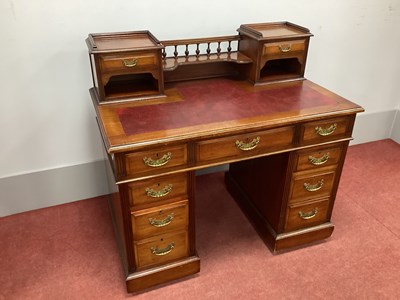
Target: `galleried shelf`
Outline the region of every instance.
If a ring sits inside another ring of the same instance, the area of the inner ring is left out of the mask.
[[[237,35],[191,39],[159,41],[148,31],[90,34],[86,41],[88,47],[92,71],[94,89],[100,104],[118,101],[140,100],[144,99],[164,96],[164,84],[170,82],[195,79],[218,77],[233,77],[249,81],[255,84],[267,84],[286,81],[304,80],[304,76],[309,40],[312,35],[308,29],[288,22],[262,23],[241,25]]]

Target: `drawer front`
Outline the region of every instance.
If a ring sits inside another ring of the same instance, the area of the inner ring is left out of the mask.
[[[143,173],[154,173],[158,174],[169,168],[180,166],[185,166],[187,163],[187,147],[185,143],[184,145],[180,145],[154,149],[145,151],[130,153],[125,155],[125,167],[127,175],[133,175]]]
[[[292,203],[297,203],[305,200],[331,196],[335,175],[335,171],[327,171],[326,173],[312,174],[314,175],[306,174],[296,174],[293,176],[292,183],[291,196],[289,202]]]
[[[168,205],[159,206],[151,209],[148,209],[132,212],[132,223],[134,240],[138,240],[161,234],[165,234],[167,232],[180,229],[185,230],[188,225],[188,201],[184,200]]]
[[[188,183],[187,178],[187,173],[181,173],[176,175],[162,176],[146,180],[130,183],[128,184],[129,198],[130,206],[132,207],[145,204],[149,204],[178,197],[183,197],[187,198],[187,187]]]
[[[343,138],[350,137],[351,135],[350,129],[351,121],[349,118],[339,118],[335,119],[331,119],[307,123],[302,125],[302,129],[303,135],[300,141],[306,144],[323,142]]]
[[[110,72],[135,73],[138,71],[142,71],[148,69],[150,69],[157,66],[157,56],[154,54],[144,54],[138,55],[133,53],[128,55],[109,55],[100,57],[100,64],[102,71],[106,73]]]
[[[300,55],[304,53],[306,47],[305,44],[305,40],[296,40],[292,41],[283,41],[275,43],[268,43],[264,45],[263,50],[263,56],[266,56],[271,57],[269,56],[278,57],[287,57],[296,56]]]
[[[307,227],[312,226],[318,225],[323,223],[329,221],[327,217],[328,215],[329,203],[329,199],[325,199],[323,200],[314,202],[300,205],[289,205],[287,213],[286,221],[285,226],[285,231],[295,230]]]
[[[324,147],[314,148],[300,151],[296,154],[297,158],[297,162],[295,170],[298,171],[317,169],[323,167],[337,165],[340,160],[342,152],[342,148],[338,146],[336,147],[328,147],[330,148]]]
[[[186,230],[174,233],[161,235],[148,239],[140,241],[134,243],[135,259],[137,268],[141,269],[152,266],[160,265],[180,259],[188,257],[189,251],[188,234]]]
[[[197,162],[218,161],[228,160],[234,158],[249,157],[279,150],[286,149],[292,145],[294,131],[294,127],[286,127],[282,128],[274,129],[269,130],[216,139],[199,142],[197,145]]]

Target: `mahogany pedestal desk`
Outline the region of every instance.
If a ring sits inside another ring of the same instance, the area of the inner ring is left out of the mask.
[[[156,83],[150,93],[141,91],[139,101],[106,101],[122,97],[114,93],[115,87],[107,87],[114,73],[101,77],[101,65],[108,70],[116,67],[120,54],[107,53],[105,57],[95,58],[93,63],[100,74],[94,80],[96,86],[90,90],[109,163],[111,195],[110,202],[116,235],[126,275],[127,291],[134,292],[199,272],[200,260],[196,251],[195,228],[195,171],[229,163],[225,178],[227,188],[271,251],[277,251],[325,239],[331,236],[334,226],[330,221],[343,164],[357,113],[363,111],[361,107],[303,78],[304,65],[296,72],[284,62],[282,74],[260,71],[269,59],[250,54],[249,45],[242,48],[248,55],[242,54],[240,43],[249,38],[244,27],[240,36],[232,39],[239,41],[238,52],[228,54],[232,61],[207,53],[206,65],[197,52],[197,63],[190,64],[191,56],[183,60],[177,56],[171,60],[179,65],[179,59],[183,62],[182,73],[166,73],[171,62],[158,60],[164,45],[151,36],[149,53],[140,47],[139,52],[123,53],[122,63],[129,68],[139,66],[126,80],[156,78]],[[283,41],[284,45],[266,45],[263,37],[256,39],[255,51],[277,55],[271,47],[279,47],[283,59],[305,63],[308,35],[301,31],[292,43],[290,35]],[[184,76],[204,78],[207,71],[215,78],[180,80]],[[149,61],[151,74],[138,77],[136,73],[146,72]],[[117,70],[117,80],[126,71]],[[128,91],[135,96],[137,88]],[[287,52],[296,51],[292,58]],[[221,71],[224,76],[214,76]]]

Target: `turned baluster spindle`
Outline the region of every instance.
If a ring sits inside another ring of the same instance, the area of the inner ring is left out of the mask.
[[[162,57],[164,61],[166,58],[167,53],[166,52],[164,47],[162,50]]]
[[[185,56],[187,59],[189,55],[189,51],[188,46],[190,45],[186,44]]]
[[[231,53],[231,49],[232,51],[231,44],[232,41],[229,41],[228,44],[227,51],[229,56]]]
[[[217,50],[217,55],[219,56],[221,52],[221,46],[220,48],[221,43],[219,40]]]
[[[207,43],[207,48],[206,52],[209,57],[211,51],[210,46],[210,42]]]
[[[175,49],[174,54],[175,60],[178,56],[178,54],[177,47],[179,45],[174,45]]]
[[[195,52],[197,57],[199,57],[200,52],[199,47],[199,43],[197,43],[197,47]]]

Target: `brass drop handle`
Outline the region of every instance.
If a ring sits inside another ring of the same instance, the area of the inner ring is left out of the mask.
[[[237,148],[243,151],[248,151],[256,148],[260,141],[260,137],[257,137],[252,140],[252,141],[247,143],[242,141],[236,140],[236,142],[235,143]]]
[[[130,59],[122,59],[122,62],[125,67],[131,68],[136,66],[138,61],[138,59],[134,58]]]
[[[313,192],[317,191],[321,189],[324,183],[324,181],[322,178],[321,180],[316,183],[317,184],[304,183],[304,187],[307,191],[312,192]]]
[[[151,253],[158,256],[162,256],[166,255],[171,252],[174,248],[175,246],[174,242],[172,242],[168,244],[167,247],[160,249],[157,247],[151,247]]]
[[[311,164],[316,165],[316,166],[325,164],[329,159],[330,157],[330,152],[326,153],[320,157],[309,156],[308,159]]]
[[[326,128],[323,128],[319,126],[315,127],[315,133],[321,136],[327,136],[332,134],[337,128],[337,124],[335,123]]]
[[[285,44],[287,45],[279,45],[279,47],[280,51],[284,53],[287,52],[291,51],[291,46],[293,45],[289,44]]]
[[[149,218],[149,222],[152,226],[157,227],[164,227],[168,225],[173,221],[174,217],[174,213],[170,213],[166,218],[162,220],[158,220],[153,218]]]
[[[150,167],[160,167],[168,163],[172,157],[172,156],[171,152],[168,152],[168,153],[162,156],[161,158],[157,159],[153,159],[148,157],[144,157],[143,160],[146,165]]]
[[[169,194],[172,190],[173,186],[172,184],[169,184],[163,188],[159,190],[155,190],[151,188],[146,188],[146,195],[153,198],[160,198],[165,196]]]
[[[316,208],[308,212],[305,212],[299,211],[299,217],[305,220],[311,219],[315,217],[316,216],[318,212],[318,208]]]

